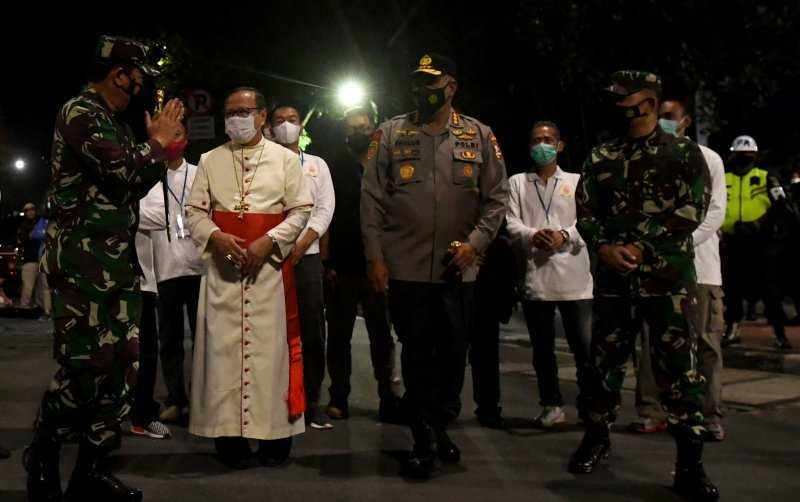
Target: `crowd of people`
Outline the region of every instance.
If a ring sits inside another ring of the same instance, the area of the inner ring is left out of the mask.
[[[414,443],[402,470],[408,477],[428,479],[441,463],[458,463],[462,454],[446,430],[460,416],[466,363],[471,363],[476,417],[483,427],[505,428],[500,398],[499,330],[519,298],[530,335],[541,408],[535,424],[548,430],[566,424],[565,402],[560,390],[555,348],[557,309],[577,370],[577,411],[586,433],[567,463],[570,473],[589,474],[610,453],[610,427],[619,412],[627,363],[641,338],[637,394],[638,432],[670,431],[677,445],[674,490],[690,499],[715,500],[720,496],[701,463],[704,441],[724,439],[721,396],[722,342],[735,343],[744,300],[756,287],[742,276],[742,261],[761,255],[776,267],[762,295],[780,348],[788,348],[777,262],[794,243],[785,222],[797,222],[797,183],[788,190],[755,164],[757,147],[752,137],[736,138],[728,161],[686,137],[693,107],[685,99],[663,96],[660,78],[649,71],[614,72],[608,90],[619,123],[618,136],[593,148],[580,173],[564,172],[557,161],[565,146],[558,123],[540,120],[530,130],[530,170],[507,179],[502,150],[490,127],[452,108],[459,84],[456,63],[442,55],[424,54],[410,77],[417,110],[376,125],[371,110],[356,108],[344,115],[345,149],[331,164],[299,148],[303,125],[297,105],[288,102],[269,110],[260,89],[237,87],[224,100],[225,129],[230,141],[202,155],[196,167],[184,159],[187,140],[182,103],[176,98],[147,120],[148,141],[139,144],[117,116],[158,70],[147,63],[147,46],[125,38],[102,37],[86,91],[65,104],[57,119],[49,202],[53,211],[41,260],[44,281],[53,291],[54,338],[59,369],[41,402],[33,442],[24,455],[30,500],[62,500],[58,454],[64,440],[78,439],[80,452],[65,498],[76,501],[91,493],[115,501],[142,500],[142,493],[110,474],[101,460],[120,445],[122,424],[129,416],[132,434],[161,440],[170,436],[169,424],[187,424],[191,434],[212,439],[221,461],[233,469],[247,468],[254,457],[264,466],[279,466],[289,458],[293,437],[311,428],[325,431],[350,416],[351,338],[359,309],[366,323],[382,422],[409,424]],[[193,344],[191,389],[185,383],[184,316],[188,317]],[[153,398],[159,359],[168,393],[164,408]],[[401,345],[402,395],[391,326]],[[331,382],[327,397],[322,386],[326,370]],[[25,232],[33,239],[35,225],[26,222]]]

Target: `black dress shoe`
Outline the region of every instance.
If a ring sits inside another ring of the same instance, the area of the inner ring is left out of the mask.
[[[277,467],[285,463],[289,458],[292,445],[292,437],[266,441],[264,440],[259,441],[258,460],[261,465],[267,467]]]
[[[591,473],[600,461],[608,458],[610,449],[610,442],[607,431],[604,433],[596,431],[597,427],[593,426],[592,428],[588,429],[583,438],[581,443],[570,459],[568,467],[569,472],[575,474],[586,474]]]
[[[705,502],[710,502],[717,501],[720,496],[718,489],[711,481],[705,473],[702,463],[689,467],[676,466],[676,469],[673,488],[675,492],[687,499],[692,501]]]
[[[75,467],[67,489],[64,495],[65,500],[71,502],[101,501],[106,502],[141,502],[144,494],[139,490],[128,486],[105,469],[102,465],[105,455],[104,451],[92,445],[81,444]]]
[[[507,425],[504,418],[499,414],[492,414],[490,415],[478,415],[477,418],[480,425],[487,428],[498,430],[507,430]]]
[[[215,447],[220,461],[227,467],[231,469],[240,470],[247,469],[250,465],[249,461],[252,456],[249,442],[246,438],[240,437],[219,437],[214,439]]]
[[[431,426],[425,423],[421,423],[411,428],[414,439],[414,446],[404,466],[403,471],[404,475],[410,478],[423,480],[431,478],[437,467],[436,463],[438,446],[436,440],[436,434]]]
[[[782,337],[784,338],[777,338],[774,343],[776,347],[777,348],[781,350],[791,350],[794,348],[786,337]]]
[[[29,502],[56,502],[61,500],[62,494],[59,465],[60,461],[60,445],[54,440],[37,437],[31,445],[23,451],[23,464],[27,474],[27,494]]]
[[[450,438],[445,431],[440,431],[437,435],[437,451],[439,459],[444,463],[458,463],[461,458],[461,452],[457,445]]]

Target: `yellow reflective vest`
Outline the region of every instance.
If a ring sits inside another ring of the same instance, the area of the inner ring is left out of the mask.
[[[771,204],[767,191],[767,171],[754,167],[747,174],[740,176],[730,172],[725,173],[727,192],[727,203],[725,219],[721,229],[725,233],[733,233],[735,222],[755,222],[764,216]]]

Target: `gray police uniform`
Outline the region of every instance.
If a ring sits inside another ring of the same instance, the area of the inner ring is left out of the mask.
[[[471,244],[479,254],[484,252],[500,227],[507,207],[508,185],[502,154],[491,129],[473,118],[453,112],[446,130],[434,135],[420,124],[416,113],[401,115],[386,122],[377,129],[368,151],[361,200],[361,221],[367,261],[384,260],[390,271],[389,303],[393,321],[403,346],[403,372],[409,400],[416,417],[442,426],[460,412],[460,393],[463,382],[469,314],[472,309],[472,285],[477,275],[477,265],[473,265],[458,278],[447,278],[448,249],[453,241]]]

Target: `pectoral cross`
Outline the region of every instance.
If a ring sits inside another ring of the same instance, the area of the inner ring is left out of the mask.
[[[241,195],[238,202],[239,203],[234,206],[234,210],[239,211],[237,216],[239,220],[243,219],[245,212],[249,210],[249,204],[245,202],[245,196]]]

